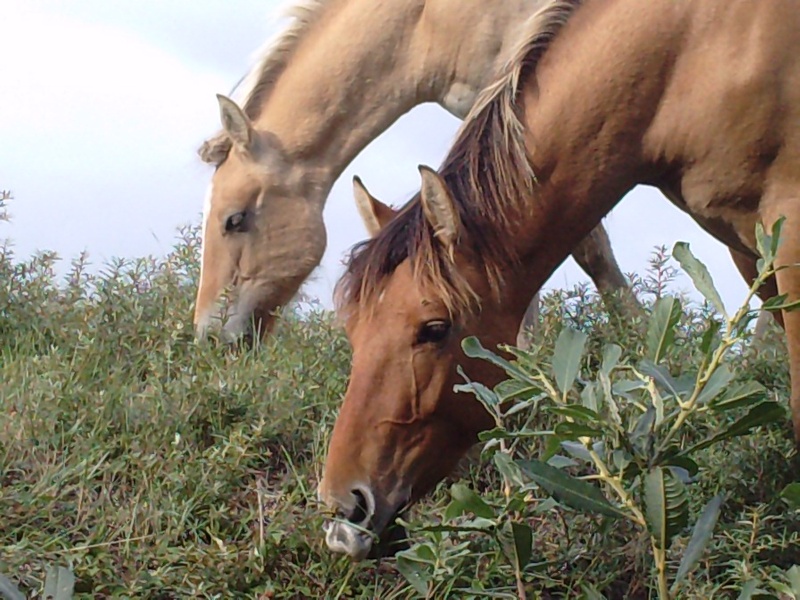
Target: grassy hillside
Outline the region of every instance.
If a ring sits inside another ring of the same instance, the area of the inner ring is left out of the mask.
[[[40,597],[48,564],[69,567],[76,576],[75,597],[222,598],[416,598],[421,591],[396,570],[395,560],[354,565],[325,551],[315,490],[330,430],[347,381],[350,348],[329,314],[319,309],[289,312],[274,338],[253,350],[235,352],[212,344],[195,344],[191,334],[191,305],[198,271],[196,230],[186,230],[169,257],[113,263],[90,276],[82,259],[76,260],[66,281],[55,277],[50,254],[17,261],[7,247],[0,255],[0,572],[29,597]],[[778,495],[797,473],[788,426],[781,421],[702,452],[690,501],[693,516],[718,491],[726,497],[714,537],[683,591],[683,598],[737,598],[744,585],[778,594],[781,585],[791,586],[789,567],[800,564],[800,516]],[[534,532],[533,557],[521,576],[528,597],[591,597],[596,589],[609,598],[646,598],[652,590],[648,543],[633,528],[548,503],[546,493],[535,487],[528,491],[530,509],[522,516]],[[450,532],[428,528],[412,535],[435,555],[424,593],[433,598],[518,597],[513,573],[501,547],[481,532]],[[646,344],[644,320],[611,318],[596,297],[582,288],[550,295],[545,301],[543,330],[536,336],[529,360],[548,363],[557,335],[566,324],[590,335],[583,371],[597,369],[604,343],[615,342],[624,350],[622,360],[635,360]],[[729,367],[740,377],[760,380],[783,404],[788,396],[786,353],[780,336],[772,336],[760,350],[739,346]],[[669,368],[675,375],[697,361],[699,340],[712,314],[703,307],[682,313]],[[503,484],[491,461],[476,454],[461,469],[462,480],[491,503],[503,500]],[[441,523],[450,498],[448,481],[406,518],[422,527]],[[649,303],[670,284],[667,262],[657,261],[654,269],[636,283],[641,300]],[[538,457],[544,445],[539,439],[517,446],[520,456]],[[691,532],[683,530],[670,553],[674,570]]]

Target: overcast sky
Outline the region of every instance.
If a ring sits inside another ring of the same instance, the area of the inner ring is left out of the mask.
[[[26,256],[39,249],[55,250],[66,260],[87,249],[95,266],[111,258],[167,253],[174,242],[176,226],[198,222],[211,168],[200,162],[195,152],[200,143],[219,128],[215,93],[229,93],[248,69],[257,50],[287,23],[275,17],[283,3],[272,0],[5,0],[0,5],[0,186],[13,191],[12,224],[0,223],[0,238],[12,237],[18,255]],[[419,187],[416,164],[440,164],[459,122],[437,106],[417,107],[364,150],[336,183],[324,212],[330,238],[323,264],[305,290],[328,304],[345,250],[366,235],[352,202],[350,179],[359,173],[371,191],[383,200],[400,205]],[[738,305],[746,290],[725,249],[655,191],[638,187],[605,219],[616,255],[624,271],[643,272],[654,246],[684,240],[709,267],[729,309]],[[562,287],[588,279],[570,258],[551,279],[547,287]]]

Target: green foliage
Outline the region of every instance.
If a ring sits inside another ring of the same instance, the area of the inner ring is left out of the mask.
[[[714,318],[701,320],[694,344],[682,329],[687,321],[680,299],[666,296],[659,285],[650,319],[632,352],[625,353],[619,344],[609,343],[595,351],[602,359],[586,356],[592,345],[587,334],[566,326],[558,333],[548,368],[533,349],[529,352],[511,348],[517,362],[510,362],[470,337],[463,342],[465,355],[494,363],[511,378],[492,389],[470,380],[458,389],[472,393],[495,419],[496,428],[481,435],[484,456],[492,456],[501,481],[502,497],[490,503],[475,496],[468,503],[453,490],[453,505],[468,508],[483,520],[485,533],[502,549],[504,530],[523,532],[542,505],[538,492],[550,497],[560,509],[599,517],[594,526],[597,537],[608,531],[612,521],[628,521],[628,545],[636,539],[636,531],[648,534],[653,567],[651,588],[661,598],[671,598],[690,587],[691,575],[714,542],[714,530],[724,510],[722,489],[699,511],[700,481],[715,467],[710,450],[762,427],[787,423],[785,404],[768,398],[765,387],[725,360],[732,356],[742,359],[750,314],[749,302],[759,285],[775,272],[773,263],[780,223],[771,236],[759,243],[770,252],[761,263],[761,273],[741,309],[728,316],[705,266],[682,244],[676,244],[675,254],[707,301],[725,319],[722,323]],[[515,578],[517,597],[525,597],[526,582],[537,576],[506,551],[509,566]],[[586,597],[602,597],[603,586],[580,580],[580,588]],[[781,495],[790,507],[797,501],[795,484],[789,484]],[[781,467],[788,478],[796,474],[788,449]],[[742,580],[743,590],[759,589],[755,577]],[[784,586],[779,575],[766,579],[769,585]],[[453,523],[461,511],[447,511],[444,518]],[[790,530],[798,535],[797,523]]]
[[[287,311],[273,339],[249,351],[193,341],[190,319],[197,277],[197,230],[187,228],[169,256],[91,265],[87,256],[77,257],[63,279],[52,252],[18,261],[8,245],[0,250],[0,434],[0,597],[38,597],[57,586],[74,597],[243,598],[509,598],[528,597],[646,598],[652,590],[652,545],[640,543],[655,506],[646,504],[643,480],[657,467],[664,476],[664,503],[670,543],[664,553],[675,591],[687,598],[737,597],[745,585],[790,599],[796,593],[800,543],[797,485],[786,459],[792,445],[783,421],[773,422],[788,393],[784,348],[779,345],[754,351],[739,337],[696,395],[694,411],[664,445],[664,441],[728,332],[710,306],[695,308],[666,296],[674,271],[663,253],[655,258],[652,272],[633,282],[640,300],[666,298],[658,318],[641,315],[620,319],[584,288],[552,293],[544,300],[541,329],[530,351],[501,356],[470,340],[465,352],[494,361],[509,378],[493,389],[472,381],[463,385],[494,415],[496,428],[482,435],[481,454],[465,464],[456,483],[448,480],[407,515],[415,545],[394,559],[354,565],[324,549],[316,486],[330,430],[345,388],[349,366],[348,344],[329,313],[313,305]],[[686,507],[692,531],[674,522],[675,506]],[[685,496],[666,489],[679,481]],[[624,498],[640,510],[640,522]]]
[[[7,210],[8,201],[13,198],[11,192],[6,190],[0,190],[0,221],[9,221],[10,217]]]

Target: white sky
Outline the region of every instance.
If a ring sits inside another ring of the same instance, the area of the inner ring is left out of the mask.
[[[54,250],[67,260],[87,249],[96,267],[112,257],[167,253],[172,246],[177,225],[199,221],[202,199],[212,171],[194,153],[201,142],[219,129],[215,93],[229,93],[250,66],[253,54],[285,23],[274,23],[276,9],[283,4],[272,0],[4,0],[0,4],[0,189],[11,189],[15,197],[9,207],[14,222],[0,224],[0,238],[11,237],[20,257],[41,249]],[[345,250],[366,235],[352,203],[350,179],[359,173],[372,192],[385,201],[400,205],[419,187],[417,163],[439,166],[459,123],[440,108],[430,105],[413,110],[363,151],[341,177],[331,193],[325,214],[330,240],[323,264],[305,290],[328,304]],[[622,271],[643,272],[654,246],[684,240],[708,266],[728,308],[736,307],[745,295],[745,287],[725,249],[653,189],[637,188],[605,220]],[[588,279],[570,258],[552,277],[547,287],[563,287]]]

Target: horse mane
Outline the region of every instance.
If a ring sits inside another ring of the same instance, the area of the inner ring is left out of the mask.
[[[469,254],[474,264],[483,266],[492,293],[498,298],[502,282],[502,271],[520,260],[506,239],[512,222],[532,196],[536,180],[525,146],[524,126],[518,101],[520,86],[527,74],[533,71],[553,39],[580,4],[582,0],[552,0],[528,19],[524,34],[495,79],[481,94],[456,135],[456,139],[439,172],[450,192],[459,215],[461,243],[460,250]],[[417,193],[375,237],[355,245],[345,265],[345,271],[335,289],[335,307],[345,319],[354,307],[374,307],[388,278],[403,261],[410,260],[415,279],[427,287],[432,287],[454,317],[480,308],[479,296],[458,269],[426,219]]]
[[[318,22],[332,0],[306,0],[284,9],[283,15],[292,19],[292,23],[276,38],[268,42],[259,52],[255,64],[240,82],[244,91],[243,111],[252,121],[259,117],[260,111],[278,79],[286,69],[296,50],[300,41],[312,26]],[[203,143],[198,152],[201,159],[207,163],[218,165],[226,159],[231,147],[231,139],[222,131]]]

